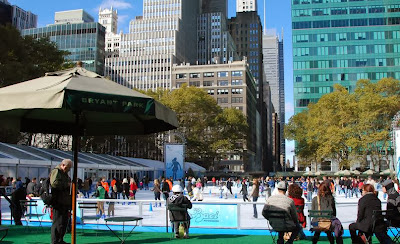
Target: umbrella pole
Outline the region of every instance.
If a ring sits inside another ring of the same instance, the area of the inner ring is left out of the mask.
[[[73,173],[72,190],[72,213],[71,238],[71,242],[72,244],[76,244],[76,199],[77,193],[76,195],[77,174],[78,164],[78,160],[79,140],[80,142],[79,133],[79,113],[75,113],[75,129],[73,133],[73,141],[74,161]]]

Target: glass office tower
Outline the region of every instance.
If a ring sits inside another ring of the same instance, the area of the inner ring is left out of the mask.
[[[310,103],[316,103],[321,96],[333,91],[333,85],[338,83],[347,88],[350,92],[354,91],[357,80],[362,79],[368,79],[375,82],[386,77],[400,78],[400,2],[395,0],[292,0],[293,60],[294,78],[294,91],[295,113],[301,112]]]
[[[24,36],[29,35],[36,39],[49,37],[49,40],[55,42],[59,50],[65,50],[70,52],[70,54],[66,56],[66,59],[73,62],[82,61],[86,69],[102,75],[104,74],[104,60],[105,56],[104,52],[105,44],[105,27],[96,22],[89,23],[60,24],[50,25],[45,27],[22,30],[21,34]]]

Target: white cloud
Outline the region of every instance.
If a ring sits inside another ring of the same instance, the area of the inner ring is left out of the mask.
[[[129,15],[118,15],[118,23],[121,24],[125,23],[130,17]]]
[[[132,5],[124,0],[103,0],[101,4],[99,5],[98,9],[101,8],[110,8],[112,7],[118,10],[127,9],[133,8],[132,7]]]

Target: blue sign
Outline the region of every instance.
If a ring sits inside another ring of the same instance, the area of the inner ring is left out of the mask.
[[[188,211],[191,217],[190,225],[194,227],[212,227],[233,228],[237,228],[237,204],[223,204],[219,205],[215,204],[193,204],[193,208]]]
[[[173,180],[183,179],[184,177],[184,168],[183,164],[184,160],[184,145],[180,145],[168,144],[165,148],[165,153],[166,173],[166,177],[168,178],[173,177]]]

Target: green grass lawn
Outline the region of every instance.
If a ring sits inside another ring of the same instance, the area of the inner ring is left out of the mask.
[[[196,234],[190,235],[190,239],[171,239],[171,233],[143,232],[133,232],[125,243],[179,243],[226,244],[245,244],[272,243],[272,236],[250,235],[218,235]],[[41,244],[43,243],[50,244],[50,228],[46,227],[43,231],[36,227],[30,227],[28,231],[24,227],[16,226],[8,226],[10,229],[8,235],[1,243]],[[107,243],[121,243],[110,231],[105,231],[85,230],[83,234],[81,229],[77,229],[77,243],[94,243],[98,244]],[[309,239],[295,242],[296,244],[311,243],[311,236]],[[70,242],[71,234],[66,234],[63,241]],[[322,237],[320,243],[329,243],[325,237]],[[351,238],[345,238],[343,243],[351,243]],[[375,239],[374,243],[378,243],[376,239]]]

